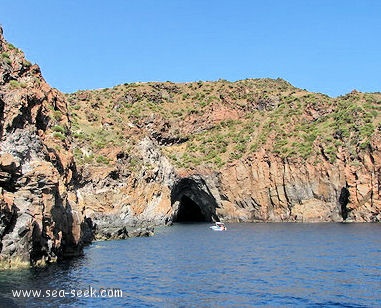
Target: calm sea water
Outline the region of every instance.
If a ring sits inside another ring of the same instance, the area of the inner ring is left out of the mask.
[[[83,257],[45,268],[0,272],[0,307],[41,307],[45,306],[62,307],[221,307],[286,306],[329,307],[333,306],[352,307],[381,307],[381,224],[228,224],[228,232],[214,232],[209,229],[209,224],[183,224],[157,229],[154,237],[95,243],[87,248]],[[70,291],[90,288],[120,288],[123,292],[123,298],[71,297]],[[56,290],[66,293],[65,297],[52,297],[21,299],[12,297],[12,289]]]

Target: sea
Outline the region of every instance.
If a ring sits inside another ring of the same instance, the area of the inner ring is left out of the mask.
[[[86,248],[83,256],[41,268],[6,271],[0,271],[0,307],[234,307],[381,307],[381,224],[321,223],[308,224],[302,223],[227,223],[227,231],[220,232],[211,230],[208,223],[179,223],[169,227],[156,227],[154,236],[111,241],[95,242]]]

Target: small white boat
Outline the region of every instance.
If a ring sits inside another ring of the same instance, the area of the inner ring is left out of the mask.
[[[220,222],[216,222],[214,226],[210,226],[210,230],[211,229],[214,231],[226,231],[227,229],[224,223]]]

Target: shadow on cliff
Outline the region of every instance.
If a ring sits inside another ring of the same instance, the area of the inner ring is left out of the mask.
[[[218,205],[216,201],[205,182],[201,177],[195,176],[193,177],[180,179],[173,187],[171,193],[171,203],[173,210],[172,222],[203,222],[220,221],[216,213],[216,209]]]
[[[61,243],[59,247],[55,247],[55,253],[59,259],[69,258],[82,255],[83,253],[83,247],[90,244],[94,238],[94,227],[90,218],[86,218],[82,221],[78,212],[72,209],[70,203],[66,201],[64,206],[63,200],[60,198],[56,198],[56,206],[51,210],[52,218],[54,222],[54,236],[58,238],[62,237]],[[58,232],[63,232],[60,234],[56,233]]]

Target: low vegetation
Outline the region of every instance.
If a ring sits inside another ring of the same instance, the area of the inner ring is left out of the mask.
[[[75,155],[79,163],[109,164],[116,160],[113,156],[117,152],[136,153],[135,146],[146,134],[156,139],[164,152],[178,168],[189,168],[200,166],[219,168],[238,159],[243,159],[262,149],[273,152],[284,159],[315,160],[325,160],[334,163],[341,148],[351,153],[351,158],[355,164],[360,152],[370,150],[372,136],[381,130],[381,93],[362,93],[355,91],[343,96],[332,98],[326,95],[298,89],[282,79],[248,79],[235,82],[223,80],[212,82],[172,83],[135,83],[120,85],[113,88],[88,91],[80,91],[67,95],[72,119],[72,134],[77,148]],[[56,126],[55,133],[65,134]],[[135,159],[131,166],[135,166],[140,161]]]

